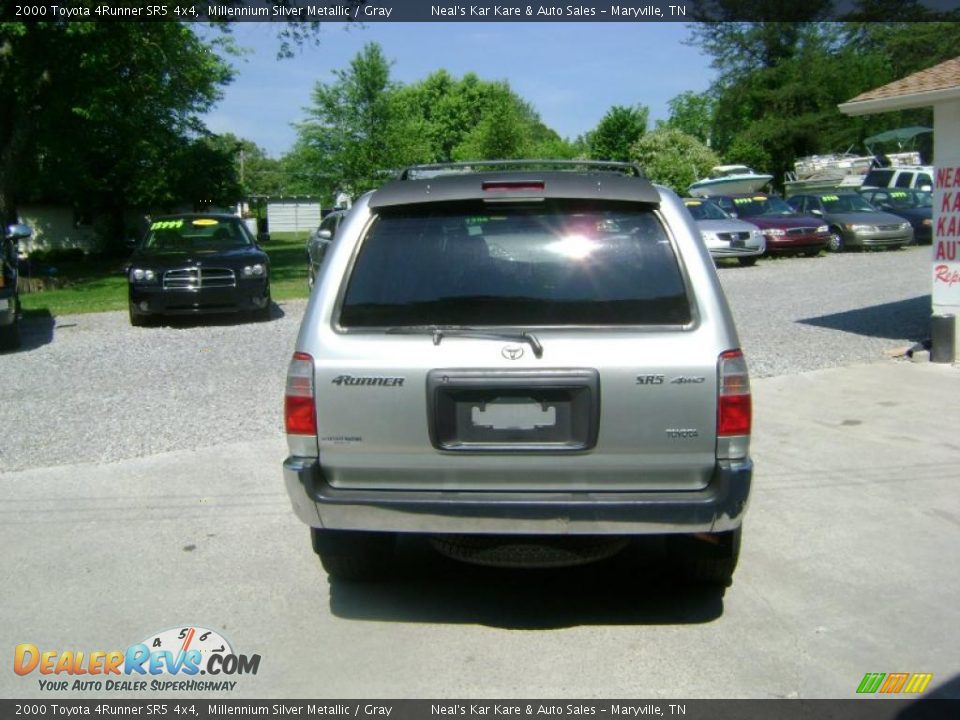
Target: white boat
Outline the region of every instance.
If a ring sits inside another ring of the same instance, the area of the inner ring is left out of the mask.
[[[784,180],[785,196],[789,197],[801,193],[836,189],[840,190],[855,189],[861,186],[868,171],[877,165],[878,157],[873,155],[861,156],[846,154],[817,155],[800,158],[794,164],[795,170],[786,174]],[[885,156],[888,166],[897,167],[916,165],[921,161],[919,151],[890,153]]]
[[[772,175],[757,173],[745,165],[724,165],[713,167],[709,176],[690,185],[687,192],[693,197],[708,197],[712,195],[721,195],[757,192],[773,179]]]

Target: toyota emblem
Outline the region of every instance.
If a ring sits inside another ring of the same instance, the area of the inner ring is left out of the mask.
[[[523,346],[509,345],[508,346],[504,346],[501,352],[502,356],[506,359],[512,360],[516,360],[523,356],[524,352]]]

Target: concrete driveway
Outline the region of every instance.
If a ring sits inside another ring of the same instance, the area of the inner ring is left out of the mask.
[[[755,486],[736,583],[725,593],[674,587],[658,564],[654,547],[646,562],[623,556],[599,565],[559,571],[513,572],[465,567],[438,557],[421,541],[403,542],[393,578],[370,586],[329,583],[309,547],[307,531],[294,519],[282,486],[280,467],[286,449],[279,438],[149,456],[110,464],[75,464],[0,474],[3,599],[0,605],[0,647],[6,655],[0,675],[0,697],[75,698],[108,693],[41,692],[36,672],[21,678],[10,669],[13,648],[31,642],[43,650],[121,650],[167,628],[194,625],[222,630],[237,652],[262,656],[258,674],[237,677],[230,693],[180,693],[185,697],[462,697],[705,698],[852,697],[866,672],[933,672],[932,690],[951,681],[954,698],[960,673],[960,581],[955,551],[960,544],[960,368],[892,361],[755,380]]]

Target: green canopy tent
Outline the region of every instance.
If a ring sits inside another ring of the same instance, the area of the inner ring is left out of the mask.
[[[885,132],[869,137],[864,140],[864,144],[868,146],[878,143],[896,142],[900,148],[907,142],[915,138],[920,135],[934,132],[931,128],[920,126],[914,126],[910,127],[897,129]]]

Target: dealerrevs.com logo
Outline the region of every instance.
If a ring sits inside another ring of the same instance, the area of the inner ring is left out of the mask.
[[[31,643],[17,644],[14,654],[14,673],[24,677],[36,677],[40,689],[47,691],[233,691],[239,682],[230,678],[240,675],[257,675],[262,656],[237,654],[224,636],[217,631],[197,626],[184,626],[155,633],[123,650],[102,651],[43,649]]]

